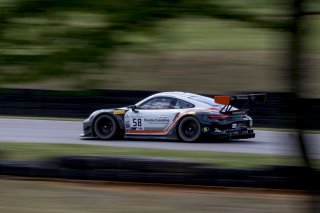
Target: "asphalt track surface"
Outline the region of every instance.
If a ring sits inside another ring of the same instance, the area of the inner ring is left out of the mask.
[[[228,141],[230,142],[208,142],[186,143],[175,141],[160,141],[148,140],[144,141],[132,140],[126,140],[102,141],[94,139],[83,139],[79,136],[82,132],[82,121],[68,121],[46,120],[14,119],[0,118],[0,142],[25,142],[48,143],[81,144],[97,145],[142,148],[149,148],[175,150],[187,150],[210,151],[263,154],[298,155],[299,153],[297,148],[296,135],[294,132],[265,131],[256,130],[256,138],[251,139]],[[320,134],[309,134],[305,136],[307,142],[309,154],[313,157],[320,158]]]

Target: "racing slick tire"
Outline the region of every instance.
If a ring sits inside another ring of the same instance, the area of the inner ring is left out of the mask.
[[[105,114],[103,114],[96,118],[96,119],[93,126],[95,135],[99,138],[104,140],[108,140],[113,139],[117,136],[119,127],[118,126],[117,122],[115,120],[112,116]]]
[[[178,135],[181,140],[185,142],[194,142],[198,140],[200,138],[201,134],[201,126],[198,120],[194,117],[188,116],[188,117],[181,118],[183,119],[179,122],[178,129]]]

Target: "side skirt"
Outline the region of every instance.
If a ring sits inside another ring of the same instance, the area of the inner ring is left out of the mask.
[[[126,135],[125,134],[124,138],[133,139],[153,139],[158,140],[156,139],[167,140],[178,140],[178,137],[175,135],[128,135],[130,134]]]

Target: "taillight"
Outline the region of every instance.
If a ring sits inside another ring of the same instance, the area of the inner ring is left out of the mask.
[[[218,120],[224,119],[230,116],[229,114],[221,114],[219,115],[209,115],[208,118],[211,119],[220,119]]]

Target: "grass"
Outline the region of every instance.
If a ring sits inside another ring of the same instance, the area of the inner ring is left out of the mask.
[[[0,142],[0,150],[3,152],[2,159],[43,159],[56,156],[69,155],[114,155],[137,156],[164,157],[191,160],[193,161],[207,163],[211,165],[215,165],[221,167],[244,168],[249,168],[260,167],[263,165],[273,165],[277,164],[288,165],[297,165],[299,161],[296,156],[282,156],[274,155],[252,154],[217,152],[205,151],[169,150],[157,149],[135,148],[116,147],[108,146],[85,145],[71,144],[57,144],[35,143],[24,143]]]
[[[7,213],[86,213],[100,213],[104,212],[113,213],[125,212],[136,213],[160,213],[165,212],[186,213],[201,212],[205,213],[210,212],[239,213],[250,212],[261,213],[303,212],[307,212],[308,202],[308,197],[304,195],[296,195],[294,196],[286,194],[280,195],[271,195],[263,193],[250,193],[226,191],[222,191],[187,189],[179,189],[162,187],[144,186],[119,186],[107,184],[94,185],[75,183],[61,183],[9,180],[0,179],[1,196],[0,199],[0,212]]]

